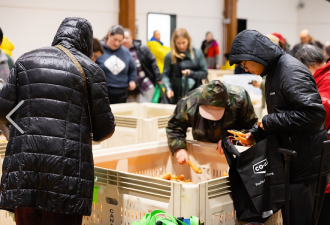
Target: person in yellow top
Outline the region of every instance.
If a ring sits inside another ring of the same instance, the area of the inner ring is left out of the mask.
[[[226,62],[222,67],[221,65],[221,70],[234,70],[235,69],[235,65],[230,66],[229,61],[229,53],[225,53],[224,56],[226,58]]]
[[[155,30],[153,36],[147,44],[147,46],[155,57],[157,62],[157,66],[159,67],[160,73],[163,73],[164,64],[164,60],[166,55],[170,50],[172,48],[164,46],[162,42],[160,41],[161,37],[160,32],[157,30]]]
[[[6,54],[10,56],[12,56],[12,51],[14,50],[14,46],[12,42],[5,36],[3,36],[3,40],[0,46],[0,49]]]

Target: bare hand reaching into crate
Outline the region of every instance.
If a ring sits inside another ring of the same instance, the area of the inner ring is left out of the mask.
[[[187,152],[187,150],[183,149],[179,149],[176,153],[176,158],[178,163],[182,165],[186,163],[192,168],[195,173],[197,173],[201,174],[202,172],[202,170],[189,160],[189,156]]]
[[[223,155],[224,155],[224,152],[221,145],[222,141],[220,139],[217,144],[216,150],[219,151],[220,154]]]
[[[187,163],[189,160],[189,156],[187,152],[188,151],[184,149],[180,149],[176,151],[176,158],[178,163],[182,165],[183,164]]]

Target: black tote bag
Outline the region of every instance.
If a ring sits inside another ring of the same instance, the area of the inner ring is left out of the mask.
[[[243,152],[240,153],[227,137],[222,138],[222,145],[229,167],[229,178],[231,187],[232,197],[237,218],[241,221],[250,222],[260,222],[262,223],[268,220],[270,216],[274,214],[282,208],[285,202],[285,180],[284,161],[281,154],[278,152],[279,146],[276,137],[272,135]]]

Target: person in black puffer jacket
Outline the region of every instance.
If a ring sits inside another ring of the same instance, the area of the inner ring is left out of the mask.
[[[136,102],[140,103],[145,102],[151,102],[154,94],[156,84],[161,84],[161,75],[157,63],[156,59],[147,46],[142,45],[141,40],[133,40],[131,30],[127,29],[124,29],[124,39],[122,45],[129,50],[132,56],[135,63],[137,69],[136,80],[137,86],[135,90],[129,92],[129,96],[128,97],[127,102]]]
[[[93,156],[91,146],[92,139],[90,133],[93,132],[93,140],[101,141],[111,137],[115,128],[114,117],[110,109],[105,76],[102,70],[91,60],[93,33],[91,24],[87,20],[80,18],[66,18],[60,26],[55,36],[51,47],[40,48],[24,54],[17,60],[6,85],[0,93],[0,122],[8,122],[5,117],[20,101],[24,100],[24,104],[13,114],[12,119],[24,132],[23,134],[12,125],[10,137],[3,163],[3,172],[0,188],[0,208],[10,210],[14,209],[17,224],[45,224],[49,225],[56,224],[81,224],[83,215],[90,216],[93,196],[94,174]],[[61,45],[70,51],[81,65],[87,79],[87,94],[81,74],[69,57],[54,45]],[[90,116],[88,108],[88,101],[90,108]]]
[[[297,156],[291,159],[291,169],[290,174],[291,178],[290,191],[291,199],[290,204],[291,224],[316,224],[311,222],[317,181],[317,176],[319,172],[320,156],[323,144],[327,139],[324,123],[326,113],[324,108],[313,77],[308,69],[300,62],[290,55],[285,53],[280,47],[273,43],[265,36],[256,31],[246,30],[237,35],[232,44],[230,55],[230,65],[237,64],[244,68],[251,73],[263,76],[267,76],[265,87],[266,99],[268,114],[262,118],[262,122],[246,136],[250,138],[254,138],[258,141],[263,139],[269,134],[275,134],[278,139],[280,147],[297,151]],[[329,173],[330,169],[330,160],[327,160],[323,171],[325,175]],[[324,175],[321,186],[323,194],[327,184],[327,177]],[[319,210],[319,204],[316,209]]]

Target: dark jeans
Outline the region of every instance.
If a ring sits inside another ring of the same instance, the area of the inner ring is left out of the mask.
[[[324,198],[322,208],[318,222],[318,225],[329,225],[330,223],[330,193],[326,193]]]
[[[108,92],[110,104],[113,104],[126,103],[127,99],[127,92],[128,92],[127,88],[119,88],[109,87],[108,85]]]
[[[290,185],[290,225],[312,225],[312,217],[314,205],[315,193],[316,193],[317,179],[313,180],[307,181],[300,183],[295,183]],[[321,182],[321,192],[319,204],[316,206],[316,210],[320,213],[322,205],[322,199],[324,198],[326,186],[328,185],[329,181],[328,176],[323,176]],[[283,224],[286,225],[285,222],[285,207],[282,208],[283,220]]]
[[[45,210],[39,210],[31,208],[21,208],[19,209],[14,209],[16,224],[19,225],[81,225],[83,216],[82,215],[72,214],[65,214],[43,211]]]

